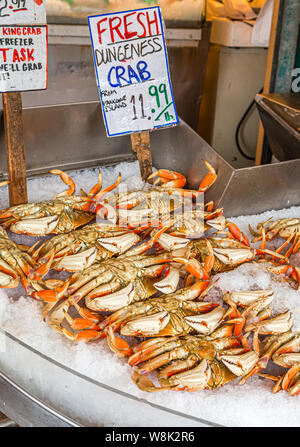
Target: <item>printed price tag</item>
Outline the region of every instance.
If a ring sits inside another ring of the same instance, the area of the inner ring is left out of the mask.
[[[47,26],[0,26],[0,92],[39,90],[47,89]]]
[[[104,119],[108,136],[113,136],[155,129],[178,124],[178,118],[175,106],[171,84],[166,47],[164,37],[162,15],[159,7],[152,7],[143,9],[92,16],[88,18],[92,43],[96,74],[101,100]]]
[[[0,25],[13,25],[17,24],[20,25],[25,24],[29,25],[40,24],[46,24],[46,0],[0,0]]]

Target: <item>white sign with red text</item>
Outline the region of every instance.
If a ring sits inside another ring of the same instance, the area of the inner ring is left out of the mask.
[[[28,25],[41,24],[46,24],[46,0],[0,0],[0,25],[20,25],[24,24]]]
[[[0,26],[0,92],[42,90],[47,88],[47,65],[48,61],[47,54],[47,26]]]
[[[101,100],[104,119],[108,136],[113,136],[161,128],[178,124],[178,120],[172,91],[161,12],[159,6],[135,10],[88,17],[92,43],[96,74]]]

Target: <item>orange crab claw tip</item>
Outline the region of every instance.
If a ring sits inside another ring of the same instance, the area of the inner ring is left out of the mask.
[[[65,336],[73,341],[77,342],[77,338],[75,334],[74,334],[70,331],[65,328],[64,329],[63,327],[62,332]]]
[[[195,259],[187,260],[183,258],[177,257],[176,257],[172,259],[174,260],[172,261],[178,262],[185,265],[186,270],[193,275],[198,279],[202,279],[207,280],[209,279],[209,276],[205,269],[201,266],[200,262]]]
[[[41,290],[43,291],[33,292],[30,295],[36,299],[51,303],[57,301],[57,295],[56,291],[50,290]]]
[[[149,180],[153,178],[157,175],[158,175],[158,171],[156,171],[154,172],[147,177],[147,180]]]
[[[203,161],[205,164],[207,168],[210,173],[216,175],[216,172],[212,165],[209,163],[204,159],[203,160]]]
[[[76,340],[79,341],[88,341],[97,340],[95,339],[101,338],[101,333],[99,333],[99,331],[92,329],[89,329],[78,332],[76,335]]]
[[[133,353],[132,349],[131,348],[127,342],[123,339],[119,337],[115,337],[113,342],[110,342],[111,347],[114,348],[115,348],[117,354],[122,357],[127,357],[132,355]]]
[[[241,232],[241,231],[237,225],[231,222],[229,222],[228,227],[230,232],[234,237],[236,239],[241,242],[250,247],[250,244],[248,239],[245,235],[245,234]]]

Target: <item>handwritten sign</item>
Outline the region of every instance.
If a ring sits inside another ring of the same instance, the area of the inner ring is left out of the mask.
[[[46,11],[45,0],[0,0],[0,25],[13,25],[17,24],[20,25],[25,24],[29,25],[40,24],[46,24]]]
[[[158,6],[136,10],[92,16],[88,18],[92,43],[96,73],[105,124],[108,136],[113,136],[161,128],[178,124],[178,120],[171,85],[161,12]]]
[[[0,92],[39,90],[47,89],[47,26],[0,26]]]

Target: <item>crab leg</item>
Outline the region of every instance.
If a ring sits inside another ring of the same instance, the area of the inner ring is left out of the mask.
[[[70,279],[70,285],[68,291],[69,294],[72,295],[83,287],[87,287],[87,294],[95,287],[102,283],[107,282],[111,280],[113,276],[113,272],[106,272],[105,266],[93,265],[88,268],[82,273],[80,277],[74,273]]]
[[[135,365],[135,366],[150,359],[150,358],[155,357],[163,353],[163,352],[167,352],[173,349],[181,346],[181,342],[178,337],[174,337],[170,339],[160,338],[151,339],[144,342],[134,348],[136,352],[129,357],[128,362],[131,366]]]
[[[273,267],[269,267],[268,270],[273,273],[276,274],[284,274],[296,281],[298,285],[298,289],[300,286],[300,271],[299,267],[296,267],[292,265],[286,264],[288,265],[284,265]]]
[[[99,173],[98,180],[97,184],[93,186],[88,195],[88,197],[93,197],[98,194],[101,191],[103,180],[102,174],[99,168]]]
[[[204,267],[202,267],[200,263],[195,259],[187,260],[183,258],[178,257],[174,257],[173,260],[180,263],[184,264],[187,271],[192,274],[198,279],[209,280],[209,273],[211,270],[213,266],[214,262],[214,252],[211,245],[209,241],[207,241],[207,245],[209,253],[205,261]]]
[[[118,176],[118,177],[115,183],[109,186],[94,196],[95,201],[98,202],[109,192],[116,188],[120,183],[122,177],[120,172]]]
[[[257,331],[258,333],[263,335],[272,334],[280,334],[289,331],[292,325],[292,315],[290,311],[287,311],[271,319],[260,321],[256,323],[247,325],[245,328],[245,332]]]
[[[249,378],[259,372],[263,369],[266,368],[275,351],[284,343],[292,339],[292,334],[291,330],[281,334],[277,336],[270,337],[264,347],[263,354],[259,359],[257,363],[250,372],[243,377],[240,382],[241,385],[245,383]]]
[[[168,351],[165,351],[162,355],[157,355],[156,356],[154,352],[152,357],[156,357],[148,361],[141,367],[137,369],[137,372],[143,374],[148,374],[160,367],[168,363],[173,360],[182,359],[186,358],[189,354],[189,350],[183,346],[174,346],[174,343],[170,343],[167,347]],[[132,365],[132,357],[130,357],[129,361]]]
[[[132,350],[128,343],[123,339],[120,337],[116,337],[114,333],[110,327],[109,327],[107,331],[107,342],[111,350],[116,353],[118,357],[122,358],[130,356],[132,354]]]
[[[227,225],[230,232],[236,240],[240,242],[249,247],[250,247],[250,244],[248,239],[244,233],[239,229],[237,225],[231,222],[226,222]]]
[[[198,360],[193,354],[191,354],[183,360],[173,360],[171,364],[161,369],[158,374],[159,379],[167,379],[175,374],[177,374],[189,369],[193,368],[196,364]]]
[[[217,177],[215,169],[210,165],[207,161],[203,160],[209,172],[204,178],[201,183],[198,189],[198,191],[202,192],[203,193],[207,191],[213,184],[216,181]]]
[[[56,175],[59,175],[62,181],[68,186],[69,186],[69,189],[56,195],[55,198],[66,196],[70,196],[74,194],[75,190],[76,189],[75,184],[71,177],[65,172],[57,169],[53,169],[55,170],[50,170],[49,172]]]
[[[67,289],[69,285],[69,281],[66,281],[63,285],[56,288],[56,290],[45,290],[33,291],[29,292],[32,297],[40,301],[44,301],[48,303],[53,303],[57,302],[62,298],[65,296]]]

